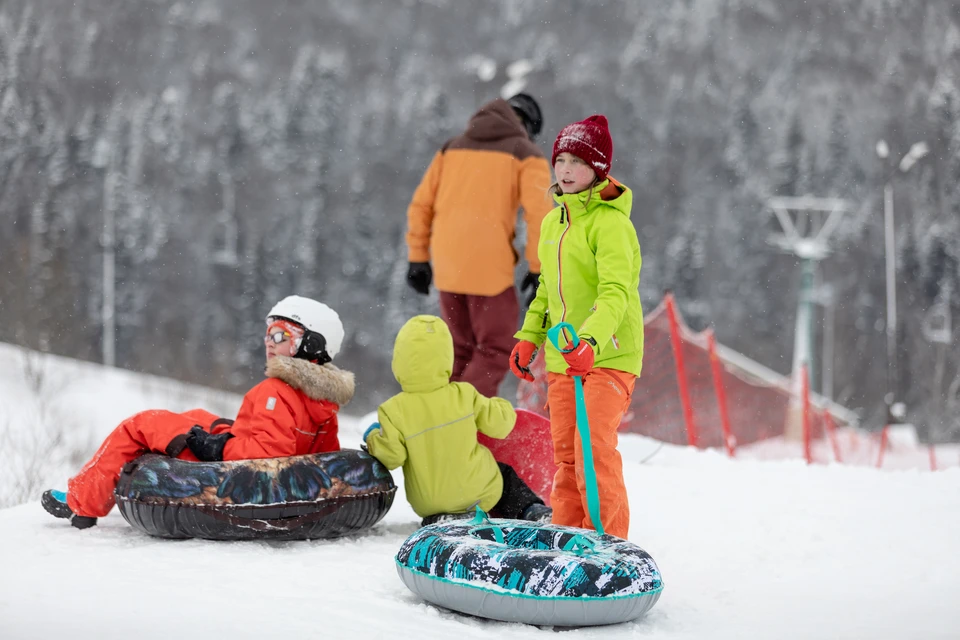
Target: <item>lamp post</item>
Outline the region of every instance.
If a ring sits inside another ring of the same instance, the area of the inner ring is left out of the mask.
[[[893,189],[893,179],[898,168],[901,173],[906,173],[929,152],[928,145],[922,141],[913,144],[896,166],[892,166],[885,172],[884,201],[885,275],[886,285],[886,339],[888,388],[885,400],[891,416],[898,419],[904,416],[903,407],[898,404],[896,396],[899,392],[899,375],[897,345],[896,258]],[[880,140],[876,146],[876,153],[883,161],[889,157],[890,150],[885,140]]]
[[[789,440],[801,438],[800,421],[801,412],[800,395],[802,371],[813,372],[813,319],[814,305],[818,297],[815,288],[817,277],[817,264],[830,255],[830,238],[841,222],[842,216],[850,210],[850,204],[842,199],[804,196],[800,197],[776,197],[768,199],[768,206],[780,224],[781,232],[770,235],[769,242],[784,251],[795,255],[801,262],[800,288],[798,298],[793,352],[792,375],[794,390],[788,411],[785,434]]]

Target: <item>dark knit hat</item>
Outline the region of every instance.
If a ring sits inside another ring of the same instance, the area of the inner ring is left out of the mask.
[[[597,113],[584,120],[567,125],[560,132],[554,144],[551,164],[555,164],[557,156],[561,153],[567,152],[583,160],[593,168],[599,180],[604,180],[607,176],[611,166],[613,154],[613,144],[606,117]]]
[[[532,96],[524,93],[518,93],[512,97],[507,101],[521,119],[528,134],[531,139],[540,133],[542,126],[542,113],[538,104]]]

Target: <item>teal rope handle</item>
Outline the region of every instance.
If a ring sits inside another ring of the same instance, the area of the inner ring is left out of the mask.
[[[474,517],[471,524],[477,525],[490,522],[488,515],[477,505],[475,508],[475,512]]]
[[[588,553],[593,553],[595,550],[596,542],[587,537],[580,534],[576,534],[569,539],[566,544],[563,545],[562,550],[571,552],[578,556],[582,556]]]
[[[581,376],[573,376],[575,387],[576,415],[577,429],[581,439],[584,463],[584,473],[586,485],[588,508],[589,513],[596,530],[600,534],[605,534],[600,517],[600,502],[592,450],[589,423],[585,403]],[[566,322],[562,322],[548,329],[547,336],[558,351],[564,353],[563,348],[559,343],[560,332],[566,329],[570,334],[573,347],[577,347],[580,341],[573,326]]]
[[[505,540],[502,528],[492,523],[487,514],[478,506],[476,506],[474,518],[471,522],[472,525],[481,525],[486,524],[490,526],[475,526],[469,531],[472,534],[477,531],[485,530],[489,529],[493,531],[494,538],[497,543],[503,544]]]

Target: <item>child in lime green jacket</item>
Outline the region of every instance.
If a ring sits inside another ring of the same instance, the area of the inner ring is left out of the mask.
[[[641,263],[640,245],[631,217],[632,191],[608,176],[613,156],[613,144],[606,118],[598,114],[563,127],[555,141],[552,159],[556,181],[552,190],[558,206],[543,219],[538,250],[541,266],[540,285],[516,337],[519,341],[510,357],[510,369],[519,377],[533,381],[529,367],[551,327],[562,322],[571,323],[582,341],[575,347],[569,342],[562,352],[547,342],[545,357],[548,379],[548,401],[555,460],[558,466],[551,495],[554,524],[593,528],[587,509],[583,455],[577,431],[573,375],[581,377],[592,442],[592,451],[600,498],[600,517],[606,532],[626,539],[629,529],[629,509],[616,431],[630,403],[636,377],[640,375],[643,355],[643,315],[638,291]]]
[[[410,319],[397,334],[391,369],[403,390],[378,407],[378,421],[368,428],[363,438],[370,453],[391,470],[402,466],[407,498],[416,513],[428,524],[442,519],[449,514],[468,514],[477,506],[496,517],[547,520],[551,512],[508,465],[498,463],[489,450],[477,441],[477,431],[501,440],[509,435],[516,421],[516,412],[506,399],[484,397],[469,383],[450,381],[454,358],[452,335],[444,321],[437,316],[421,315]]]

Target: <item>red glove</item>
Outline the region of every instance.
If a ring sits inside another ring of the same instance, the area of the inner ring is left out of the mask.
[[[509,360],[510,370],[519,378],[532,382],[535,380],[529,368],[536,356],[539,348],[533,343],[525,340],[520,340],[515,346],[511,353]]]
[[[584,376],[593,368],[595,357],[592,344],[585,339],[581,339],[576,348],[574,348],[572,342],[568,343],[564,350],[563,357],[569,366],[565,373],[570,376]]]

